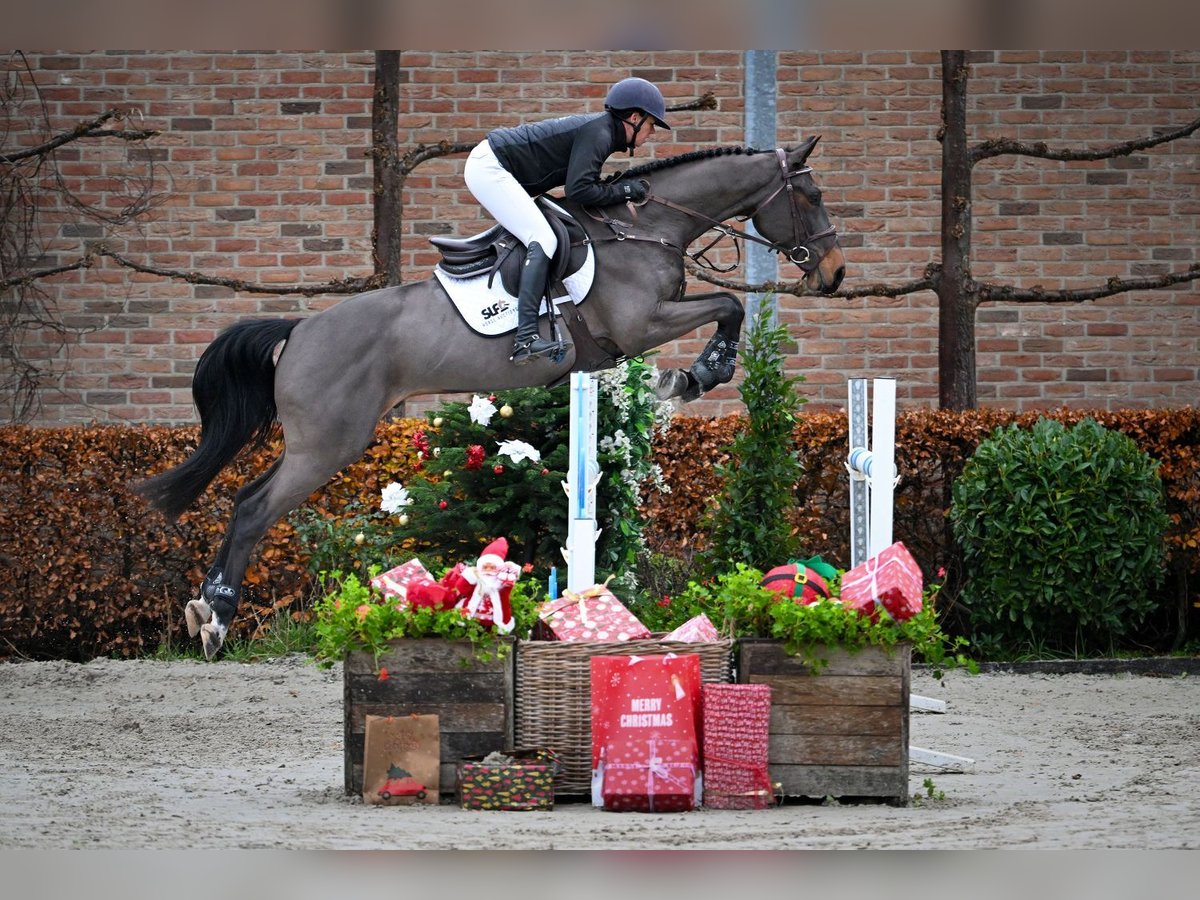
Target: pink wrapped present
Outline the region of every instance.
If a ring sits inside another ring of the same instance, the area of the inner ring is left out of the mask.
[[[771,804],[773,793],[768,766],[768,755],[771,688],[765,684],[738,684],[708,683],[703,685],[703,756],[704,778],[703,806],[717,809],[765,809]]]
[[[673,631],[663,637],[663,641],[700,642],[711,642],[719,639],[719,634],[716,628],[706,615],[701,613],[681,625]]]
[[[539,619],[534,634],[535,639],[575,642],[603,642],[636,640],[650,637],[650,632],[605,586],[598,585],[577,593],[566,590],[563,597],[543,603],[539,609]]]
[[[642,741],[630,740],[611,743],[605,749],[602,795],[603,809],[611,811],[673,812],[691,811],[695,805],[695,784],[698,772],[695,736],[690,740],[657,739],[652,737]]]
[[[896,621],[904,621],[919,613],[922,607],[923,578],[920,568],[902,542],[896,542],[876,556],[846,572],[842,579],[840,600],[844,605],[877,620],[880,606]]]
[[[371,586],[383,593],[385,597],[395,597],[401,600],[406,600],[406,586],[415,579],[433,581],[430,574],[418,559],[414,558],[401,565],[382,573],[371,579]]]

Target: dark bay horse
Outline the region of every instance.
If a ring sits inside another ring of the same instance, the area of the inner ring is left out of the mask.
[[[265,473],[239,490],[224,540],[196,598],[184,609],[190,635],[200,635],[208,659],[219,651],[237,608],[243,576],[253,548],[273,524],[365,452],[380,417],[399,402],[414,395],[499,390],[560,382],[572,371],[604,367],[578,360],[578,345],[559,362],[544,360],[520,368],[510,363],[511,336],[482,337],[465,325],[436,279],[358,294],[303,320],[249,320],[227,328],[205,351],[194,370],[193,395],[201,420],[200,444],[184,462],[135,486],[167,518],[178,517],[247,443],[264,439],[278,419],[285,449]],[[769,151],[721,148],[653,162],[621,174],[648,182],[651,197],[636,209],[626,206],[595,210],[559,201],[585,228],[596,258],[593,286],[578,310],[597,345],[610,355],[609,363],[646,352],[714,321],[718,329],[690,370],[672,369],[661,374],[658,395],[689,400],[732,378],[744,312],[741,302],[728,291],[684,296],[686,247],[710,229],[768,245],[802,268],[808,289],[833,294],[844,276],[844,258],[806,161],[818,138],[799,147]],[[748,235],[724,223],[735,218],[752,220],[758,235]]]

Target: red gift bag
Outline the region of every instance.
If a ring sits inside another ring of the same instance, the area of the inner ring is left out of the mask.
[[[699,781],[698,729],[701,693],[700,657],[694,654],[648,656],[596,656],[591,658],[593,804],[605,809],[658,812],[691,810],[696,806]]]

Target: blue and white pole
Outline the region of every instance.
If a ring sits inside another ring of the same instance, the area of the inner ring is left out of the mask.
[[[567,544],[563,552],[568,566],[566,587],[575,593],[595,585],[595,545],[600,531],[596,528],[596,489],[601,474],[597,460],[597,380],[594,374],[576,372],[570,378],[569,424],[569,466],[566,481],[563,485],[568,497],[568,527]]]

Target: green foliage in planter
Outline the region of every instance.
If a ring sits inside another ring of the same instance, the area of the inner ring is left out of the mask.
[[[934,666],[936,675],[945,668],[964,666],[973,671],[977,666],[962,653],[967,643],[962,637],[949,638],[942,632],[937,620],[935,599],[941,585],[932,585],[925,593],[922,612],[905,621],[898,623],[883,613],[876,622],[832,599],[807,605],[781,600],[777,594],[761,586],[763,572],[739,562],[734,569],[702,583],[692,582],[678,599],[678,614],[684,619],[703,612],[725,633],[734,636],[779,639],[789,654],[802,656],[817,671],[825,664],[816,652],[820,646],[837,647],[854,652],[870,646],[889,650],[901,643],[911,643],[915,660]],[[840,578],[832,580],[829,586],[835,597],[840,591]]]
[[[744,377],[740,390],[748,415],[747,427],[738,433],[727,450],[730,462],[715,466],[722,488],[708,520],[709,544],[702,559],[711,573],[738,562],[765,570],[797,554],[799,543],[792,519],[795,487],[803,472],[793,438],[800,406],[806,401],[796,393],[796,385],[804,380],[801,376],[787,377],[783,375],[784,357],[781,346],[789,337],[784,326],[771,327],[769,305],[762,303],[750,327],[742,363]]]
[[[962,551],[965,583],[961,599],[970,611],[972,627],[985,646],[1080,653],[1105,648],[1139,624],[1154,605],[1150,590],[1161,580],[1168,519],[1156,463],[1129,438],[1087,419],[1068,429],[1055,420],[1041,419],[1027,432],[1014,425],[996,430],[975,452],[954,484],[950,521]]]
[[[352,573],[331,572],[325,581],[333,587],[315,604],[317,644],[315,656],[320,667],[329,667],[352,651],[370,652],[376,659],[385,651],[389,641],[400,638],[442,638],[450,640],[470,640],[477,658],[487,660],[494,654],[505,655],[511,647],[495,629],[467,617],[458,609],[436,611],[428,608],[403,608]],[[539,589],[522,580],[514,584],[510,598],[515,625],[512,635],[523,637],[528,635],[536,621],[538,604],[544,598]],[[376,565],[369,570],[370,578],[379,573]]]

